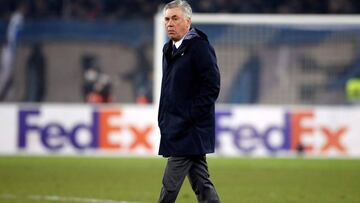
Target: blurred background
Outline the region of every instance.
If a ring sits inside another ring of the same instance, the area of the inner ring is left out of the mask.
[[[154,38],[154,16],[167,1],[129,0],[26,0],[22,1],[0,0],[0,42],[2,49],[2,63],[0,75],[0,102],[71,102],[147,104],[153,102]],[[219,99],[219,103],[245,104],[340,105],[352,103],[347,99],[346,85],[349,80],[360,76],[359,24],[339,31],[336,26],[319,28],[320,26],[295,28],[287,26],[261,26],[247,25],[237,26],[215,25],[210,26],[198,25],[208,33],[217,53],[222,75],[222,91]],[[228,0],[210,0],[208,1],[189,1],[193,8],[194,13],[265,14],[355,14],[360,12],[360,2],[353,0],[324,0],[320,1],[302,0],[244,0],[240,1]]]
[[[47,154],[51,152],[75,154],[90,153],[106,153],[144,155],[156,155],[160,136],[157,126],[157,100],[161,75],[161,49],[166,40],[162,19],[162,8],[168,1],[126,0],[0,0],[0,37],[1,53],[0,86],[0,126],[2,130],[0,154],[34,153]],[[290,154],[296,152],[319,156],[360,156],[360,128],[356,122],[360,120],[359,105],[360,89],[360,19],[357,15],[360,11],[360,2],[353,0],[324,0],[320,1],[306,0],[211,0],[207,1],[189,1],[194,11],[193,25],[205,31],[216,51],[221,74],[221,89],[216,112],[217,132],[217,153],[223,155],[259,155]],[[113,104],[109,105],[94,105],[90,104]]]
[[[157,120],[157,104],[161,70],[162,45],[166,42],[161,7],[169,1],[133,0],[0,0],[0,202],[22,203],[27,202],[47,203],[52,202],[156,202],[161,186],[161,179],[166,160],[157,158],[160,136]],[[246,202],[291,203],[313,202],[320,203],[360,203],[360,165],[360,0],[189,0],[194,12],[193,25],[205,32],[215,49],[221,74],[221,89],[216,109],[216,153],[209,155],[209,169],[222,201],[228,203]],[[196,198],[189,184],[186,180],[176,202],[181,203],[194,202]]]

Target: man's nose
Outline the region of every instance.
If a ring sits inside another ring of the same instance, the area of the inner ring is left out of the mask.
[[[168,26],[172,27],[173,26],[174,26],[173,20],[169,20],[168,22]]]

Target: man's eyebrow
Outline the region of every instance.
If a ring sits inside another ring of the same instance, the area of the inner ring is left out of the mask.
[[[165,16],[165,18],[168,18],[179,17],[176,13],[175,15],[169,16]]]

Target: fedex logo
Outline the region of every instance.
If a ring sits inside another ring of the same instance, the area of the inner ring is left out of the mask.
[[[40,109],[23,109],[19,111],[18,119],[18,148],[23,149],[27,148],[28,142],[30,136],[37,136],[40,138],[42,146],[51,151],[58,151],[69,145],[78,150],[94,149],[117,150],[126,150],[133,151],[140,147],[145,149],[151,153],[153,150],[153,144],[150,142],[149,137],[153,131],[153,125],[148,125],[144,127],[138,127],[131,124],[111,123],[109,119],[116,118],[121,118],[122,112],[117,109],[102,109],[94,110],[91,115],[91,121],[88,123],[76,123],[69,127],[65,127],[61,122],[50,121],[42,124],[38,122],[33,122],[34,118],[40,118],[42,115]],[[113,134],[120,137],[124,131],[125,131],[131,134],[132,140],[126,146],[119,141],[110,140],[110,135]],[[79,141],[80,132],[86,132],[88,138],[86,143]]]
[[[314,153],[314,145],[316,144],[308,143],[304,144],[303,140],[310,137],[314,137],[315,134],[321,136],[323,142],[317,145],[316,151],[322,153],[326,153],[330,150],[334,150],[341,154],[346,154],[347,148],[342,144],[341,140],[348,130],[346,126],[342,126],[335,128],[335,129],[325,125],[313,125],[314,123],[315,115],[313,111],[303,111],[285,112],[283,119],[284,121],[282,125],[270,125],[261,131],[252,124],[241,124],[235,127],[229,125],[225,122],[220,122],[224,119],[230,119],[235,115],[230,111],[216,111],[216,117],[217,121],[216,124],[217,146],[219,146],[219,139],[226,133],[230,133],[232,136],[232,140],[233,144],[238,151],[248,154],[252,153],[259,148],[259,145],[264,147],[268,152],[272,153],[280,151],[288,151],[295,150],[300,143],[304,145],[306,152]],[[270,141],[275,134],[282,136],[282,143],[275,146]],[[305,125],[306,122],[311,124]]]

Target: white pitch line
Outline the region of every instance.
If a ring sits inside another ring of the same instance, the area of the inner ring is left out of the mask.
[[[32,200],[41,200],[59,202],[70,202],[89,203],[139,203],[141,202],[127,201],[119,201],[113,200],[99,199],[91,198],[71,197],[66,197],[55,195],[44,195],[46,196],[38,195],[31,195],[26,197],[26,198]],[[14,199],[21,198],[11,194],[2,194],[0,197],[0,199]]]
[[[0,196],[2,200],[3,199],[14,199],[17,197],[11,194],[3,194]]]

